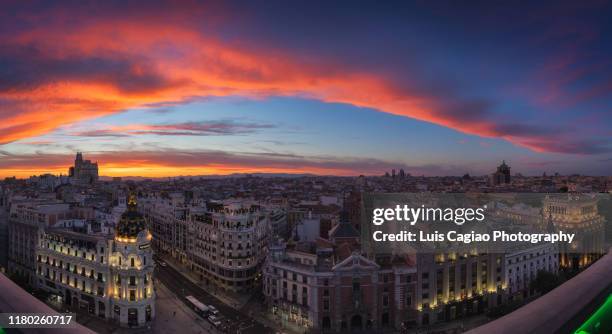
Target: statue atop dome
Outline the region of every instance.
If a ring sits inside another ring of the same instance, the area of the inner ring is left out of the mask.
[[[127,210],[122,215],[118,224],[117,224],[115,233],[116,237],[123,239],[132,239],[137,238],[140,232],[146,230],[146,221],[143,215],[137,211],[137,200],[136,193],[132,191],[128,197],[128,201]]]
[[[137,198],[135,193],[134,192],[130,192],[130,193],[128,196],[128,208],[136,209],[137,205]]]

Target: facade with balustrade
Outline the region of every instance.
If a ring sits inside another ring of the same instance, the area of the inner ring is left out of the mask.
[[[213,285],[227,291],[238,292],[250,291],[256,283],[260,272],[261,266],[266,256],[271,232],[270,222],[267,212],[258,205],[249,201],[241,200],[229,200],[222,202],[208,202],[205,210],[191,210],[189,217],[190,241],[190,250],[188,254],[190,267],[204,283]]]
[[[72,308],[79,309],[104,319],[117,322],[122,326],[133,327],[144,326],[155,318],[155,293],[153,285],[154,262],[152,257],[151,242],[152,237],[146,228],[143,217],[135,211],[135,202],[132,202],[122,217],[113,236],[107,228],[97,225],[95,221],[76,220],[59,222],[56,226],[40,230],[39,242],[36,249],[36,266],[37,286],[51,294],[54,301]]]

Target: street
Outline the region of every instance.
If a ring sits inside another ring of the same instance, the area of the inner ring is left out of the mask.
[[[193,296],[206,305],[212,305],[218,309],[221,315],[225,317],[228,322],[227,333],[251,333],[255,334],[264,333],[273,333],[274,331],[253,319],[249,316],[223,303],[200,287],[192,282],[170,266],[156,266],[155,277],[161,281],[168,289],[174,293],[187,305],[185,297],[189,295]]]

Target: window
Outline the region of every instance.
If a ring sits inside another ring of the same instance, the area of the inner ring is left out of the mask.
[[[133,286],[136,285],[136,280],[135,276],[130,276],[129,280],[129,284]]]
[[[129,290],[129,300],[131,301],[135,301],[136,299],[136,291],[134,290]]]
[[[134,267],[135,265],[135,261],[133,257],[132,259],[131,257],[130,262],[131,267]]]

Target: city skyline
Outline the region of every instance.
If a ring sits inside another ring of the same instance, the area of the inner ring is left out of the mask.
[[[612,162],[610,81],[612,48],[604,42],[612,30],[604,11],[610,6],[604,2],[506,5],[500,4],[465,6],[444,2],[433,4],[369,5],[358,9],[341,4],[295,5],[272,3],[254,5],[227,3],[200,3],[181,7],[115,3],[92,6],[79,6],[40,1],[33,6],[14,3],[2,4],[0,32],[0,177],[66,173],[77,151],[83,151],[88,159],[99,162],[101,176],[133,176],[156,177],[244,173],[304,173],[324,175],[381,175],[393,169],[426,176],[490,174],[504,158],[514,171],[527,175],[558,172],[562,174],[612,175]]]

